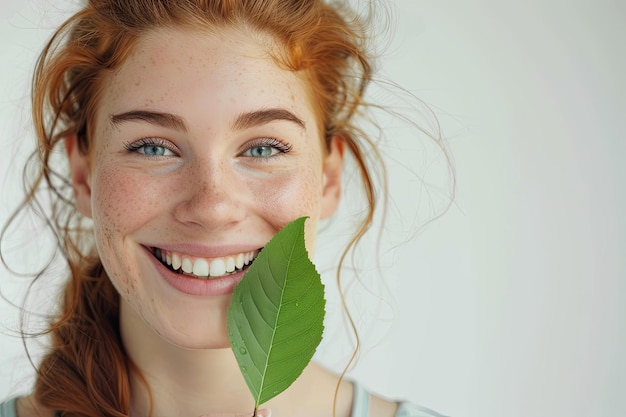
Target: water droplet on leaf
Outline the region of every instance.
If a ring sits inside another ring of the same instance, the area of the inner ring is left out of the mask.
[[[246,353],[247,355],[247,350],[243,347],[242,346],[239,350],[240,353],[245,355]]]

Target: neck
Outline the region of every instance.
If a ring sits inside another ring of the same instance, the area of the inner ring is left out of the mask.
[[[138,372],[131,372],[131,416],[178,416],[196,417],[220,413],[250,415],[254,408],[254,400],[241,373],[230,347],[211,349],[185,349],[166,341],[155,332],[122,301],[120,315],[120,328],[125,349]],[[334,400],[337,377],[312,362],[289,389],[261,407],[271,409],[273,414],[279,416],[319,417],[333,415],[333,407],[337,410],[337,416],[348,416],[351,408],[352,388],[350,382],[342,381],[336,404]]]
[[[208,349],[187,349],[176,346],[160,337],[126,306],[122,305],[120,321],[122,338],[127,353],[139,372],[131,372],[131,415],[181,415],[193,417],[214,413],[250,413],[254,407],[254,401],[242,376],[235,358],[230,348]]]

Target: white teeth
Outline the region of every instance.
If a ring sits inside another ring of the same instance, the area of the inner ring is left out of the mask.
[[[235,271],[235,261],[233,257],[227,257],[226,259],[225,266],[226,272],[230,273]]]
[[[193,264],[193,273],[194,275],[204,277],[209,276],[209,264],[206,260],[202,259],[197,259]]]
[[[193,265],[190,259],[186,258],[183,258],[182,263],[182,268],[183,272],[188,273],[188,274],[193,272]]]
[[[211,260],[210,269],[210,276],[213,277],[217,277],[225,275],[226,271],[226,268],[224,260],[219,258],[212,261]]]
[[[179,270],[182,264],[182,262],[179,255],[175,254],[172,254],[172,263],[171,265],[173,270]]]
[[[244,265],[244,255],[242,254],[238,254],[235,261],[235,265],[237,269],[242,269]]]
[[[255,251],[219,258],[210,259],[198,258],[188,258],[176,253],[163,251],[155,247],[154,252],[155,257],[172,268],[175,271],[181,271],[187,274],[192,274],[199,278],[220,277],[240,270],[251,263],[256,257],[259,251]]]

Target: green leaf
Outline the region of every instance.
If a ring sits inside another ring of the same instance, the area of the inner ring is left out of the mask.
[[[325,307],[324,288],[319,275],[309,258],[304,242],[304,226],[306,218],[302,217],[290,223],[275,235],[260,253],[235,289],[229,306],[227,323],[231,346],[241,370],[255,401],[255,409],[286,389],[297,379],[311,359],[322,338]]]

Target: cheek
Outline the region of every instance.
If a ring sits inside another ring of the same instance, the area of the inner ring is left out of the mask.
[[[110,278],[120,294],[125,295],[134,294],[137,290],[135,282],[128,278],[138,275],[137,264],[132,257],[136,255],[126,238],[130,234],[137,230],[151,218],[156,210],[159,200],[154,181],[147,181],[122,169],[101,164],[98,169],[94,171],[92,185],[92,203],[93,225],[96,245],[102,262]]]
[[[317,224],[320,215],[322,191],[321,169],[313,167],[303,168],[272,176],[266,181],[260,182],[248,182],[247,188],[254,197],[255,205],[267,222],[271,223],[275,232],[291,221],[303,216],[308,216],[305,233],[307,241],[307,249],[312,253]]]
[[[119,233],[131,231],[143,223],[153,210],[158,208],[159,203],[162,199],[162,195],[158,191],[158,183],[152,178],[134,175],[124,170],[113,167],[103,166],[95,173],[92,188],[92,207],[94,218],[94,227],[101,229],[108,229],[112,232]]]
[[[278,217],[283,217],[287,218],[296,215],[318,216],[321,197],[321,179],[319,174],[310,169],[303,169],[289,172],[274,176],[263,182],[262,189],[259,189],[259,184],[255,182],[248,182],[248,187],[254,194],[258,203]]]

